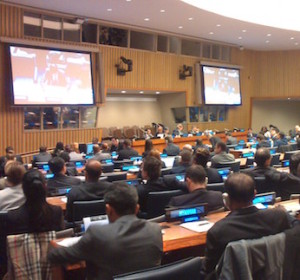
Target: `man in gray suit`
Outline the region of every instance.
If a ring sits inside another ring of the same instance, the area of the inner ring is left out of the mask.
[[[159,225],[143,220],[137,218],[136,215],[139,209],[137,192],[135,188],[130,187],[124,183],[117,183],[110,186],[104,196],[104,200],[106,204],[106,212],[110,223],[106,225],[102,225],[92,224],[81,238],[78,243],[70,247],[63,247],[52,249],[49,253],[48,257],[51,262],[59,264],[77,262],[81,260],[85,260],[87,269],[87,279],[93,279],[110,280],[115,275],[152,267],[159,265],[161,261],[162,251],[163,247],[161,229]]]
[[[223,142],[218,142],[216,145],[214,150],[215,154],[212,158],[211,161],[211,167],[215,167],[220,163],[233,162],[235,161],[235,157],[233,155],[226,152],[226,144]]]
[[[163,151],[163,153],[168,155],[169,156],[175,156],[179,155],[180,151],[180,150],[179,146],[178,146],[173,143],[173,139],[172,136],[167,136],[165,139],[167,144],[166,148]]]

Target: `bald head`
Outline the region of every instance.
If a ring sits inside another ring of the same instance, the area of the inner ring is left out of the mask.
[[[102,172],[101,164],[99,161],[95,160],[92,160],[88,161],[85,167],[85,174],[86,182],[96,182],[98,181],[100,176]]]
[[[93,145],[93,153],[96,154],[100,152],[100,148],[98,144],[94,144],[96,145]]]
[[[269,150],[265,148],[261,148],[257,150],[255,156],[255,161],[257,165],[257,166],[262,167],[266,167],[270,166],[271,160],[271,155]]]

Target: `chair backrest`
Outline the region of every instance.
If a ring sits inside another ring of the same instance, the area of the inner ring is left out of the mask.
[[[113,172],[114,170],[114,164],[112,163],[110,164],[101,164],[102,172],[104,173]]]
[[[296,153],[300,152],[299,150],[295,150],[297,151],[291,151],[285,152],[284,156],[284,160],[290,160],[291,156]]]
[[[96,216],[105,214],[105,204],[104,200],[95,200],[91,201],[74,201],[73,204],[73,221],[80,221],[85,217]]]
[[[105,176],[107,177],[107,181],[110,182],[118,181],[122,180],[126,180],[127,178],[127,172],[114,172],[116,173],[112,172],[114,173],[106,173]]]
[[[223,193],[225,192],[224,185],[224,183],[210,183],[212,184],[207,184],[206,189],[207,187],[207,190],[219,191]]]
[[[169,202],[171,198],[175,196],[181,195],[184,193],[180,190],[172,190],[168,191],[150,192],[149,192],[148,196],[147,205],[147,217],[148,219],[156,217],[164,214],[165,213],[165,209]]]
[[[271,161],[270,166],[279,165],[280,165],[280,154],[278,153],[274,154],[273,153]]]
[[[217,168],[221,168],[230,167],[231,169],[231,171],[235,172],[239,172],[240,170],[240,161],[234,161],[230,162],[219,163],[214,167]]]
[[[170,174],[170,173],[172,169],[172,167],[168,167],[166,168],[162,168],[161,171],[161,176],[164,176]]]
[[[277,150],[277,152],[282,153],[284,153],[288,151],[292,151],[293,149],[294,148],[290,145],[281,145]]]
[[[133,160],[125,159],[123,160],[115,160],[113,161],[114,165],[115,168],[117,169],[121,169],[123,165],[133,165]]]
[[[182,260],[177,262],[140,271],[117,276],[112,279],[117,280],[178,280],[176,279],[185,280],[189,280],[200,279],[201,263],[201,257],[194,257],[196,258]]]
[[[265,179],[267,178],[263,176],[261,177],[254,177],[255,184],[257,193],[262,193],[273,192],[277,190],[277,186],[269,180]]]
[[[298,193],[296,194],[291,194],[290,196],[290,200],[296,199],[300,199],[300,194]]]
[[[164,183],[168,186],[170,186],[174,181],[175,179],[176,181],[177,176],[181,176],[182,178],[182,175],[184,179],[185,175],[186,174],[179,173],[181,174],[172,174],[164,175],[163,178]]]
[[[5,211],[0,211],[0,279],[2,279],[2,278],[6,272],[7,268],[7,264],[6,247],[6,229],[7,213],[9,212]]]
[[[13,235],[7,236],[8,260],[8,269],[9,279],[38,279],[45,280],[52,279],[51,272],[51,264],[49,263],[47,258],[48,248],[50,241],[56,238],[55,231],[48,231],[50,232],[34,233],[26,233],[17,235]]]

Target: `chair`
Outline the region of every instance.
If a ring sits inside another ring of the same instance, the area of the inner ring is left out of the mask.
[[[238,145],[236,144],[232,145],[228,145],[227,144],[226,149],[227,154],[231,148],[232,149],[234,150],[234,148]]]
[[[34,233],[27,233],[16,235],[11,235],[7,236],[7,247],[8,255],[7,253],[8,263],[8,271],[9,279],[39,279],[43,280],[52,279],[51,265],[47,259],[48,248],[50,241],[56,238],[55,231],[48,231],[50,232]]]
[[[0,278],[1,280],[7,270],[7,265],[6,246],[6,231],[7,211],[0,211]]]
[[[290,196],[290,200],[296,199],[300,199],[300,194],[291,194]]]
[[[172,169],[172,167],[168,167],[166,168],[162,168],[161,171],[161,176],[164,176],[170,174],[170,173]]]
[[[113,172],[111,173],[106,173],[105,176],[107,177],[107,181],[110,182],[118,181],[122,180],[126,180],[127,178],[127,172]]]
[[[284,156],[284,160],[290,160],[291,156],[296,153],[300,152],[299,150],[295,150],[297,151],[291,151],[285,152]]]
[[[73,204],[73,222],[80,221],[85,217],[96,216],[105,214],[105,204],[104,200],[94,200],[90,201],[74,201]]]
[[[109,164],[109,163],[107,164],[101,164],[102,172],[105,173],[113,172],[114,170],[114,165],[113,163]]]
[[[224,185],[224,183],[214,183],[210,184],[207,184],[206,187],[207,190],[218,191],[222,192],[223,193],[225,192]]]
[[[234,161],[230,162],[223,162],[219,163],[214,167],[218,169],[219,168],[223,168],[230,167],[231,171],[235,172],[239,172],[240,170],[240,161]]]
[[[257,193],[261,193],[274,192],[274,190],[277,194],[276,189],[277,191],[277,186],[276,186],[270,181],[263,176],[264,177],[254,177],[255,185],[256,185],[256,189]]]
[[[293,147],[290,145],[281,145],[277,150],[278,153],[284,153],[289,151],[293,151]]]
[[[74,228],[69,228],[64,230],[58,231],[56,233],[56,239],[61,239],[70,237],[74,237],[75,235]]]
[[[195,258],[187,259],[179,261],[173,263],[152,268],[136,272],[129,273],[121,275],[114,276],[113,280],[173,280],[178,280],[176,279],[185,280],[195,280],[200,278],[200,273],[202,265],[200,256]]]
[[[169,191],[149,192],[147,202],[147,217],[148,219],[156,217],[164,214],[165,213],[165,209],[169,202],[171,198],[175,196],[181,195],[184,193],[180,190],[171,190]]]
[[[279,165],[280,165],[280,154],[278,153],[274,154],[273,153],[271,161],[270,166]]]
[[[173,182],[176,180],[176,176],[181,175],[183,175],[185,178],[185,174],[179,173],[181,174],[172,174],[164,175],[163,178],[164,183],[168,186],[172,186]]]

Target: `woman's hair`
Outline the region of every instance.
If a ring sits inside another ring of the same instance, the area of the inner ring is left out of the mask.
[[[24,174],[22,183],[23,191],[26,198],[26,202],[25,204],[28,210],[29,218],[29,225],[30,231],[37,231],[37,232],[46,230],[51,227],[52,219],[52,209],[46,201],[46,185],[44,177],[38,170],[30,170]]]
[[[145,152],[148,152],[152,150],[153,148],[153,144],[151,139],[147,139],[145,142]]]

